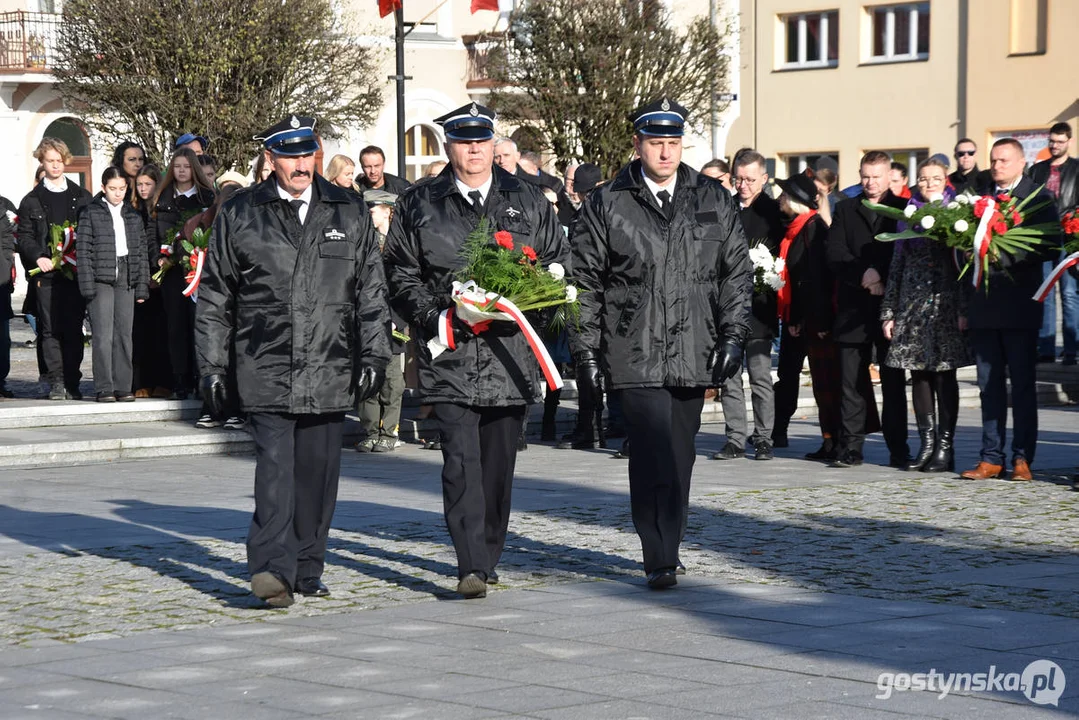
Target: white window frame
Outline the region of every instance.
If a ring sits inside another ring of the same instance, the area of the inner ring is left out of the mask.
[[[422,146],[422,135],[424,127],[433,133],[442,152],[436,155],[406,155],[405,162],[406,167],[402,170],[401,177],[408,178],[410,168],[415,168],[415,179],[423,177],[423,169],[433,161],[446,160],[445,153],[445,141],[434,125],[426,122],[417,122],[405,131],[412,134],[413,148],[418,151]]]
[[[866,6],[866,11],[869,30],[868,36],[867,61],[873,63],[924,61],[929,58],[929,52],[918,53],[920,16],[923,11],[928,15],[930,14],[930,2],[925,2],[890,5]],[[895,16],[900,12],[909,14],[909,32],[908,45],[910,53],[895,53]],[[875,25],[877,15],[881,11],[886,11],[885,28],[884,55],[874,55],[877,30]]]
[[[808,161],[809,157],[818,157],[828,156],[834,158],[837,164],[839,160],[839,151],[819,151],[817,152],[787,153],[780,156],[784,164],[786,172],[788,176],[804,172],[806,169],[811,167]]]
[[[788,14],[779,16],[782,28],[782,41],[779,59],[779,65],[781,69],[799,69],[832,68],[838,66],[838,50],[836,59],[830,60],[828,56],[830,33],[836,31],[830,27],[829,16],[834,13],[838,24],[838,9],[833,9],[812,12]],[[807,19],[813,16],[819,16],[821,29],[820,46],[820,60],[814,61],[806,61],[806,54],[808,38]],[[787,53],[789,25],[791,20],[798,20],[798,61],[788,61]]]

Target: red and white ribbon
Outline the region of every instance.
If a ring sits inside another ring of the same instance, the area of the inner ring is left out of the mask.
[[[517,324],[540,365],[546,381],[551,388],[561,389],[564,385],[556,366],[539,335],[516,305],[510,301],[495,294],[486,292],[473,282],[463,283],[453,282],[453,298],[457,306],[441,312],[438,324],[439,336],[428,341],[428,346],[433,358],[448,349],[455,350],[452,328],[454,314],[459,314],[462,320],[469,323],[477,334],[483,332],[491,321],[511,321]],[[495,301],[492,310],[480,310],[491,302]]]
[[[1074,252],[1066,257],[1054,267],[1052,271],[1035,293],[1032,299],[1039,302],[1044,302],[1050,291],[1068,269],[1079,264],[1079,252]]]
[[[201,248],[196,247],[192,254],[196,261],[195,268],[187,274],[186,279],[188,284],[182,292],[183,296],[188,297],[192,297],[193,301],[197,299],[197,291],[201,278],[203,272],[206,252]]]
[[[996,204],[994,199],[986,197],[986,205],[973,239],[973,266],[972,281],[975,288],[979,287],[982,279],[984,260],[988,252],[990,243],[989,229],[995,214]]]

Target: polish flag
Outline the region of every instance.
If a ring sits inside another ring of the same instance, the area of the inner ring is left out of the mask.
[[[472,0],[471,5],[471,13],[473,14],[480,10],[484,10],[499,11],[499,4],[498,0]]]

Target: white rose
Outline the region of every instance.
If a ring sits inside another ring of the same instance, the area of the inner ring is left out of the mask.
[[[932,228],[935,224],[935,218],[931,215],[926,215],[919,221],[923,229],[928,230]]]
[[[566,288],[566,302],[572,303],[576,301],[578,295],[578,291],[576,287],[569,284]]]
[[[969,229],[969,225],[967,221],[962,219],[960,219],[955,222],[953,227],[956,232],[963,233]]]
[[[947,206],[947,208],[951,210],[955,210],[960,208],[960,203],[956,201],[951,201]]]
[[[563,266],[559,263],[555,262],[550,264],[547,269],[550,274],[556,279],[560,280],[565,277],[565,270]]]
[[[912,217],[918,209],[913,205],[908,205],[904,210],[904,214],[908,219]]]

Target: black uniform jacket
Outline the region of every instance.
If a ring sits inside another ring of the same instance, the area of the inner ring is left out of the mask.
[[[827,245],[828,264],[837,281],[834,339],[842,343],[869,343],[881,335],[880,306],[884,296],[873,296],[861,284],[864,273],[871,268],[877,271],[886,287],[894,246],[894,242],[882,242],[875,239],[877,234],[896,231],[896,220],[887,219],[863,205],[864,193],[854,197],[843,200],[836,205]],[[908,202],[887,191],[879,203],[902,209]]]
[[[463,263],[460,253],[466,237],[475,229],[480,217],[456,187],[452,166],[447,166],[438,177],[412,185],[398,200],[385,247],[384,257],[393,308],[408,322],[419,347],[418,366],[419,385],[425,402],[460,404],[481,407],[525,405],[536,401],[543,395],[540,368],[522,333],[498,338],[487,332],[433,359],[425,348],[430,337],[422,322],[429,310],[451,307],[452,282]],[[532,185],[525,183],[495,166],[484,212],[496,229],[511,232],[515,246],[529,245],[536,251],[539,263],[546,267],[552,262],[565,263],[565,238],[550,202]]]
[[[734,200],[720,183],[683,164],[678,168],[671,222],[666,219],[644,181],[639,159],[624,167],[615,179],[592,192],[574,225],[570,274],[582,289],[580,326],[569,326],[574,353],[586,350],[598,351],[614,389],[633,387],[707,387],[713,383],[706,367],[711,352],[720,339],[730,339],[742,345],[747,337],[753,278],[747,243]]]
[[[117,274],[116,237],[111,212],[103,195],[100,193],[80,212],[76,237],[76,246],[79,269],[77,276],[81,294],[88,300],[93,298],[96,291],[95,282],[114,286]],[[147,245],[143,220],[139,212],[125,201],[122,210],[128,254],[129,287],[134,290],[136,299],[148,299],[149,266],[147,259]]]
[[[198,292],[195,337],[198,366],[201,376],[235,371],[241,406],[245,411],[314,414],[348,411],[352,408],[356,369],[362,364],[385,368],[390,358],[390,323],[382,264],[375,233],[366,208],[345,191],[316,176],[312,200],[302,227],[288,203],[279,197],[274,177],[238,193],[223,206],[214,223],[206,266]]]

